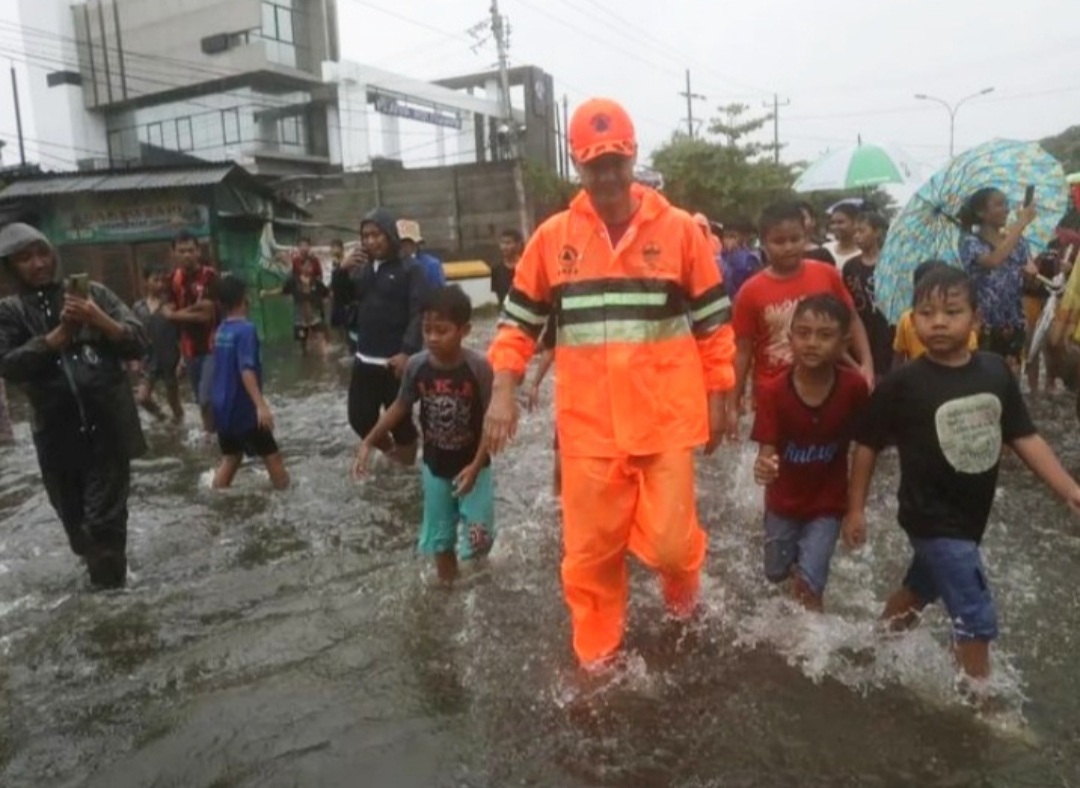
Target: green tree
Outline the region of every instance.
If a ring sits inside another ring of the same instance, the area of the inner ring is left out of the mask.
[[[1080,171],[1080,126],[1073,126],[1057,135],[1043,139],[1040,143],[1044,149],[1060,161],[1066,173],[1072,173]]]

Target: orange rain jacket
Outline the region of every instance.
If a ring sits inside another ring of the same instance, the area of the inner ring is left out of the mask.
[[[653,190],[635,184],[633,193],[642,202],[625,235],[613,250],[605,227],[585,193],[578,194],[568,210],[549,219],[536,231],[519,262],[489,356],[495,370],[523,375],[548,316],[554,312],[557,327],[556,368],[556,408],[560,451],[567,456],[594,457],[644,456],[701,445],[709,439],[707,394],[734,388],[734,340],[730,322],[731,308],[707,239],[690,217]]]

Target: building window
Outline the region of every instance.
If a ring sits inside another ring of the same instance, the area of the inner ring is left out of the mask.
[[[176,128],[178,144],[178,150],[183,151],[187,151],[192,150],[194,146],[193,139],[192,122],[190,117],[183,117],[176,120]]]
[[[162,123],[152,123],[147,125],[147,140],[148,144],[160,147],[164,146]]]
[[[279,122],[281,127],[279,132],[281,141],[284,144],[297,145],[301,144],[301,129],[300,118],[296,116],[282,118]]]
[[[222,111],[222,120],[223,136],[225,144],[232,144],[240,142],[240,128],[239,113],[237,108]]]

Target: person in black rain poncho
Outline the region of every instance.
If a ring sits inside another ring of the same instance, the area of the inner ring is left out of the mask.
[[[46,237],[29,225],[13,223],[0,230],[0,263],[17,293],[0,300],[0,376],[24,390],[32,407],[32,429],[43,480],[50,502],[62,521],[72,550],[86,562],[92,586],[113,589],[124,585],[126,578],[126,538],[131,460],[146,449],[124,361],[141,359],[147,346],[142,324],[115,294],[97,282],[89,282],[89,299],[66,294],[60,275],[58,256]]]

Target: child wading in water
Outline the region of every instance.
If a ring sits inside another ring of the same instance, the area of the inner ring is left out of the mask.
[[[245,284],[237,277],[227,276],[220,281],[218,297],[226,318],[217,331],[215,343],[211,403],[220,447],[223,457],[213,479],[213,488],[230,487],[245,454],[262,458],[273,486],[276,490],[288,487],[290,479],[272,432],[274,424],[270,409],[262,395],[262,370],[259,342],[254,324],[247,319],[248,307]]]
[[[174,424],[183,422],[183,410],[180,398],[177,372],[180,360],[179,333],[175,325],[167,316],[163,307],[170,302],[168,270],[148,268],[143,272],[147,296],[134,305],[133,312],[143,324],[148,338],[147,352],[141,364],[141,377],[136,394],[136,400],[145,410],[159,420],[165,419],[165,415],[152,396],[157,383],[163,383]]]
[[[990,672],[989,645],[998,635],[997,616],[979,549],[994,498],[1003,443],[1009,445],[1034,473],[1075,511],[1080,511],[1080,489],[1033,426],[1015,378],[1002,356],[968,350],[970,334],[977,321],[973,284],[964,272],[948,266],[932,270],[921,279],[914,293],[914,325],[927,354],[890,374],[875,391],[857,432],[849,495],[849,510],[843,526],[844,541],[851,547],[862,546],[866,537],[865,505],[877,457],[887,445],[896,445],[900,455],[899,522],[910,538],[914,556],[900,589],[888,600],[883,617],[896,629],[911,627],[924,607],[941,598],[952,621],[956,656],[962,672],[972,678],[985,678]]]
[[[847,508],[848,452],[854,422],[870,395],[866,381],[852,368],[839,366],[847,343],[852,319],[851,309],[833,295],[823,294],[802,299],[796,308],[790,335],[795,367],[783,374],[770,379],[760,389],[752,439],[760,444],[754,470],[757,483],[766,485],[765,540],[765,575],[773,583],[789,582],[792,595],[807,609],[820,611],[830,563],[840,532],[841,520]]]
[[[318,262],[314,256],[309,254],[300,261],[299,270],[290,275],[281,288],[264,290],[260,293],[261,297],[283,295],[292,296],[294,304],[294,338],[300,345],[302,354],[307,355],[309,344],[313,346],[317,355],[325,355],[327,348],[327,327],[325,321],[325,304],[330,294],[319,273]]]
[[[438,577],[450,584],[458,575],[458,557],[464,560],[485,556],[491,549],[495,534],[494,509],[494,487],[488,453],[482,442],[483,421],[491,396],[493,373],[487,358],[461,345],[471,330],[471,302],[459,286],[442,286],[429,295],[423,311],[422,326],[425,350],[409,358],[397,398],[360,445],[353,467],[354,478],[366,475],[371,454],[390,431],[411,414],[414,403],[419,402],[423,449],[422,473],[424,508],[419,545],[420,553],[434,556]]]
[[[735,303],[733,324],[737,343],[736,372],[736,390],[741,399],[753,361],[755,391],[770,378],[782,373],[792,362],[790,335],[791,320],[799,300],[818,293],[831,293],[853,310],[854,304],[835,266],[805,259],[806,233],[803,214],[800,205],[780,203],[765,209],[760,222],[760,234],[769,267],[753,277],[743,286]],[[855,314],[851,325],[850,342],[860,365],[861,373],[870,384],[874,379],[874,369],[865,327]]]

